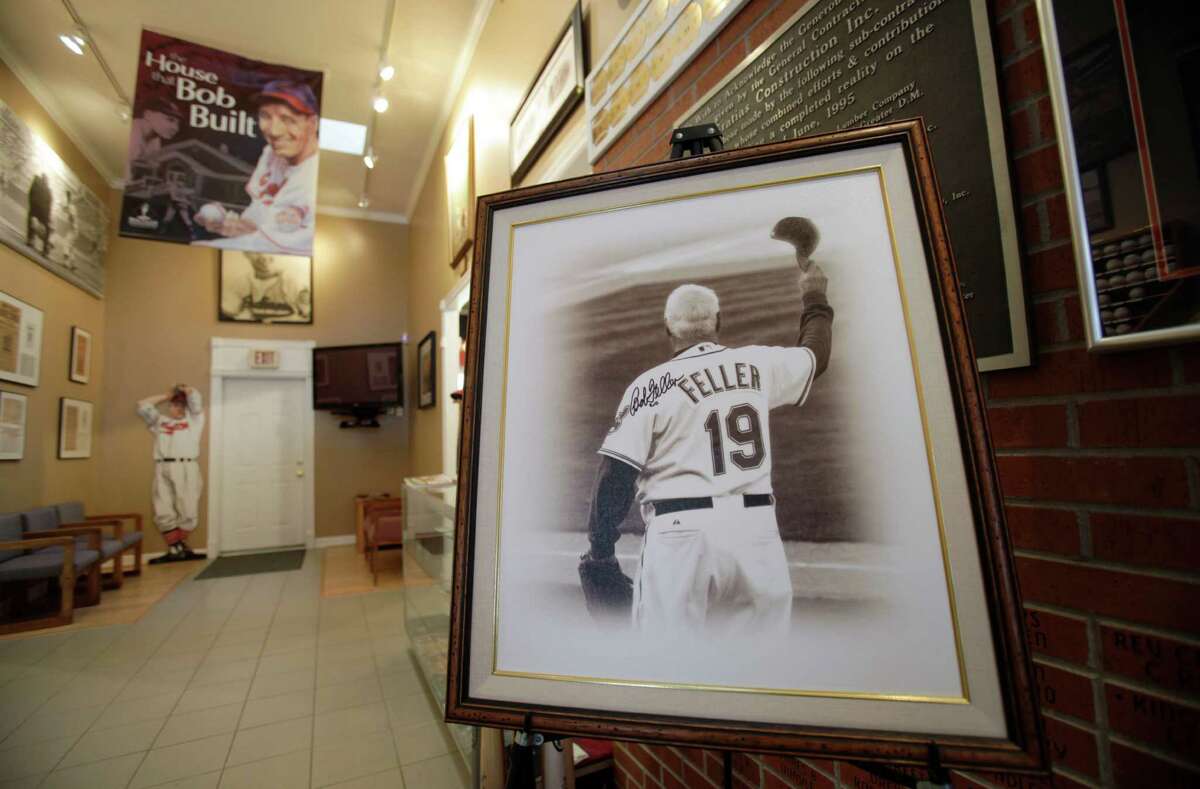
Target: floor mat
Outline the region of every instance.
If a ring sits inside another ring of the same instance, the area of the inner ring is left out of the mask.
[[[195,581],[252,574],[299,570],[304,562],[306,551],[302,549],[276,552],[219,557],[195,577]]]

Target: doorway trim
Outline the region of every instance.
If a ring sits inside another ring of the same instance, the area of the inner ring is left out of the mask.
[[[450,396],[457,387],[457,373],[459,369],[459,312],[470,298],[470,276],[468,271],[459,279],[439,302],[440,327],[441,335],[438,339],[438,397],[441,422],[442,472],[451,477],[457,477],[457,442],[461,418],[461,407]]]
[[[300,422],[295,427],[303,439],[305,472],[303,486],[302,518],[306,549],[315,548],[315,478],[314,453],[315,413],[313,407],[311,359],[315,341],[309,340],[300,341],[212,337],[211,344],[209,423],[209,446],[207,516],[208,533],[207,552],[214,558],[220,555],[223,526],[220,522],[220,504],[224,455],[223,434],[223,399],[225,380],[238,378],[303,380],[305,384],[305,406]],[[253,354],[264,351],[276,353],[277,367],[262,368],[252,366]]]

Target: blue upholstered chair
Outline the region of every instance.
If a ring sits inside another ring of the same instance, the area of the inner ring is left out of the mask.
[[[136,570],[140,572],[141,540],[140,521],[136,530],[126,533],[122,516],[85,517],[82,504],[78,502],[68,502],[61,504],[37,508],[21,513],[25,535],[37,536],[57,536],[67,534],[76,537],[77,547],[96,550],[100,553],[102,563],[112,560],[113,566],[111,587],[118,588],[122,585],[124,576],[123,557],[131,549],[135,554]]]
[[[73,621],[76,579],[85,573],[89,575],[89,594],[94,593],[97,601],[99,597],[99,569],[101,561],[99,551],[79,546],[75,534],[62,534],[51,536],[32,536],[24,529],[21,514],[0,515],[0,591],[21,590],[30,583],[58,579],[60,589],[60,605],[57,613],[40,618],[9,621],[0,620],[0,634],[68,624]],[[14,608],[19,601],[18,595],[3,594]]]
[[[112,529],[111,538],[120,541],[124,555],[128,555],[128,550],[132,549],[135,558],[133,570],[124,571],[124,575],[141,575],[143,544],[143,519],[141,513],[119,513],[87,516],[81,501],[58,503],[56,507],[60,521],[64,525],[70,524],[79,525],[100,525]]]

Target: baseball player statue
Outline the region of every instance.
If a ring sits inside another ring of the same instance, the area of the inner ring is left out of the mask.
[[[589,611],[597,619],[629,617],[638,630],[663,636],[702,634],[710,630],[787,634],[793,594],[788,565],[775,517],[769,415],[774,408],[802,406],[830,357],[833,312],[826,299],[827,278],[811,258],[820,237],[816,226],[808,218],[786,217],[776,224],[770,236],[795,247],[801,301],[800,332],[796,347],[726,347],[719,344],[720,308],[716,292],[695,284],[680,285],[666,299],[664,317],[672,358],[638,376],[625,392],[601,448],[589,519],[590,550],[582,556],[579,571]],[[636,585],[621,572],[614,552],[618,529],[636,495],[647,530]]]
[[[192,551],[186,540],[198,523],[198,506],[202,486],[198,458],[205,417],[201,395],[196,389],[185,384],[178,384],[165,394],[150,396],[138,402],[137,411],[155,437],[153,454],[155,463],[155,474],[152,489],[154,520],[167,545],[167,553],[148,561],[152,563],[204,559],[206,555]],[[165,415],[159,407],[164,401],[168,405]]]

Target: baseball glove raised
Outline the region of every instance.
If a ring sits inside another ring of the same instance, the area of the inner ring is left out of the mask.
[[[629,617],[632,609],[632,580],[621,571],[618,560],[614,557],[599,559],[592,558],[589,552],[581,556],[578,570],[588,610],[595,619],[611,619],[615,617]]]

